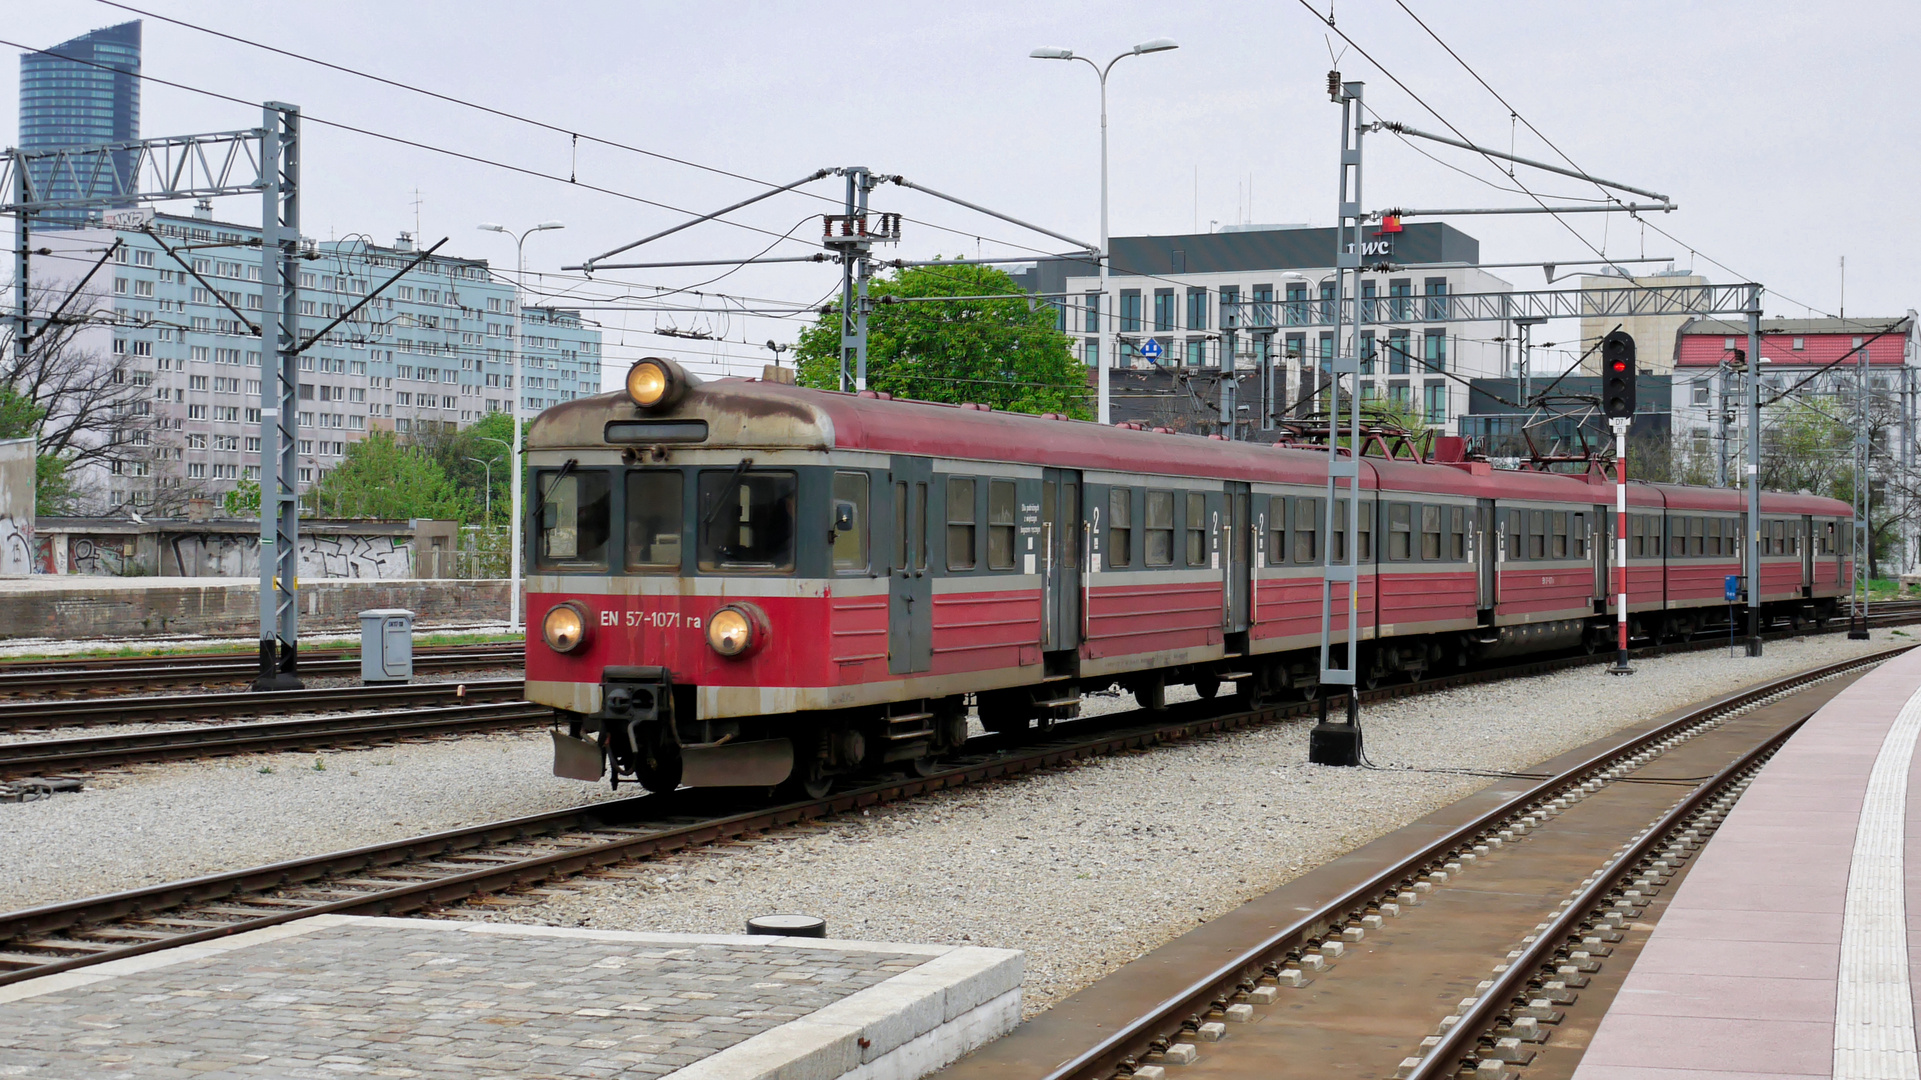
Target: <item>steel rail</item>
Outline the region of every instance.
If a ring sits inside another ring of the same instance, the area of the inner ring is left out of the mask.
[[[0,776],[19,776],[46,772],[67,773],[137,763],[244,753],[274,752],[373,740],[401,739],[489,730],[551,720],[552,709],[521,702],[456,706],[403,712],[359,713],[333,717],[234,724],[102,736],[0,743]]]
[[[506,678],[461,683],[447,682],[319,688],[292,691],[228,692],[113,698],[93,698],[0,702],[0,732],[160,720],[196,720],[208,717],[298,713],[345,709],[361,710],[376,702],[395,706],[434,705],[473,699],[490,702],[518,699],[524,691],[524,679]]]
[[[1145,709],[1099,720],[1107,728],[1099,735],[1041,744],[1012,755],[997,751],[974,757],[927,777],[892,778],[824,798],[697,820],[670,819],[668,824],[619,839],[340,900],[288,909],[222,926],[0,972],[0,985],[267,927],[318,913],[403,913],[652,855],[942,790],[1162,743],[1313,714],[1319,703],[1297,702],[1205,716],[1207,701],[1173,707],[1169,713],[1203,715],[1139,724]],[[228,898],[321,881],[336,874],[389,867],[501,843],[563,833],[587,821],[663,803],[657,796],[644,796],[449,831],[338,852],[0,914],[0,943]],[[1379,701],[1479,681],[1492,681],[1602,662],[1606,659],[1581,655],[1463,674],[1363,694],[1364,699]],[[1818,677],[1824,668],[1717,699],[1706,708],[1724,707],[1776,691],[1778,684]],[[1829,666],[1836,669],[1876,662],[1905,648]],[[1697,645],[1662,646],[1646,652],[1663,654]]]
[[[1594,919],[1594,912],[1649,853],[1733,781],[1780,748],[1806,722],[1804,717],[1737,758],[1694,789],[1613,860],[1603,872],[1520,950],[1520,956],[1511,958],[1490,987],[1480,993],[1408,1072],[1404,1080],[1431,1080],[1455,1074],[1462,1059],[1475,1053],[1471,1048],[1502,1013],[1517,1007],[1514,1000],[1567,940],[1573,930]]]
[[[12,674],[30,670],[49,672],[91,670],[129,666],[177,667],[181,662],[239,662],[252,660],[252,654],[233,650],[102,657],[22,657],[0,658],[0,674]],[[480,642],[464,644],[418,646],[413,652],[416,660],[450,654],[520,653],[524,645],[519,642]],[[358,659],[359,651],[343,648],[318,648],[303,651],[302,660]]]
[[[1303,914],[1113,1031],[1094,1045],[1048,1072],[1043,1080],[1079,1080],[1109,1077],[1129,1059],[1137,1059],[1159,1041],[1168,1041],[1188,1024],[1263,975],[1268,965],[1320,935],[1400,882],[1462,847],[1495,824],[1576,784],[1612,763],[1689,726],[1772,695],[1863,666],[1879,663],[1916,646],[1904,646],[1782,677],[1716,698],[1676,719],[1594,753],[1554,777],[1544,779],[1347,890],[1315,910]]]
[[[113,668],[0,672],[0,694],[20,697],[45,696],[61,692],[136,685],[143,686],[211,684],[245,681],[257,673],[257,663],[251,667],[239,662],[181,664],[172,661]],[[511,651],[483,652],[417,656],[414,665],[417,670],[442,670],[485,667],[519,667],[523,661],[518,649]],[[302,661],[302,673],[314,675],[358,675],[362,668],[358,655]]]

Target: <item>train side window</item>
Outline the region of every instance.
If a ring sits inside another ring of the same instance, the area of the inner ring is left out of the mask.
[[[1268,563],[1275,566],[1282,565],[1288,561],[1287,534],[1288,523],[1286,497],[1276,495],[1270,497],[1268,522],[1269,530],[1268,553]]]
[[[794,568],[797,480],[795,472],[724,469],[703,470],[698,481],[700,521],[698,564],[703,571],[730,571],[790,572]]]
[[[1359,563],[1371,563],[1373,559],[1373,520],[1376,503],[1363,501],[1360,505],[1360,514],[1356,528],[1358,544]]]
[[[1524,538],[1526,512],[1518,509],[1509,509],[1504,512],[1507,539],[1506,554],[1507,559],[1521,560],[1526,558]]]
[[[1388,522],[1389,542],[1387,556],[1390,561],[1407,561],[1412,555],[1411,505],[1397,502],[1388,504]]]
[[[1060,527],[1063,532],[1062,559],[1066,569],[1075,569],[1079,567],[1082,547],[1086,540],[1083,534],[1084,525],[1078,483],[1062,484],[1061,506],[1064,512]]]
[[[837,572],[866,572],[870,567],[869,504],[869,475],[864,472],[836,471],[833,478],[833,500],[832,541],[834,567]]]
[[[1346,563],[1346,548],[1345,544],[1348,506],[1348,499],[1336,499],[1334,508],[1333,529],[1329,536],[1330,560],[1336,563]]]
[[[1185,512],[1186,556],[1187,566],[1198,567],[1209,563],[1206,538],[1207,515],[1205,495],[1201,493],[1189,493],[1186,497]],[[1270,512],[1270,523],[1278,520],[1278,516],[1284,512],[1280,497],[1275,497]],[[1279,550],[1270,545],[1268,556],[1271,564],[1280,561],[1282,556]]]
[[[928,539],[928,526],[931,515],[931,507],[929,501],[929,484],[924,481],[916,481],[914,485],[914,507],[919,513],[913,515],[912,526],[914,535],[915,569],[927,570],[929,560]]]
[[[946,482],[947,524],[947,566],[949,570],[973,570],[976,565],[976,481],[970,478],[949,477]]]
[[[1647,523],[1647,531],[1646,554],[1650,557],[1659,558],[1662,554],[1663,539],[1661,534],[1662,518],[1657,515],[1648,515],[1645,519]]]
[[[1293,561],[1296,565],[1309,565],[1319,561],[1318,528],[1321,499],[1298,497],[1293,500],[1294,508],[1293,536]]]
[[[896,552],[894,567],[903,569],[908,567],[908,547],[909,533],[908,529],[909,509],[908,486],[906,482],[897,482],[894,486],[894,509]]]
[[[1587,516],[1585,512],[1575,512],[1571,515],[1570,536],[1570,548],[1571,556],[1578,558],[1586,557],[1589,553],[1586,545],[1587,537]]]
[[[1466,557],[1465,508],[1456,506],[1449,509],[1448,558],[1454,561],[1464,561]]]
[[[1549,516],[1551,535],[1551,545],[1552,557],[1558,559],[1567,558],[1569,554],[1568,533],[1568,512],[1551,512]]]
[[[1722,519],[1709,517],[1706,521],[1706,554],[1713,556],[1718,556],[1722,554]]]
[[[1667,553],[1672,557],[1684,557],[1687,553],[1686,523],[1684,519],[1677,517],[1671,517],[1667,519],[1671,542]]]
[[[1174,493],[1170,491],[1149,491],[1146,496],[1145,549],[1145,566],[1167,566],[1172,564],[1174,553]]]
[[[1547,551],[1547,535],[1546,522],[1547,512],[1536,510],[1529,512],[1529,537],[1528,542],[1530,559],[1545,559]]]
[[[1108,562],[1111,567],[1126,567],[1132,564],[1132,513],[1131,489],[1117,486],[1110,489],[1107,532]]]
[[[671,571],[680,569],[683,522],[683,474],[676,470],[633,470],[626,475],[625,510],[625,564],[628,571]]]
[[[535,492],[539,500],[539,534],[536,552],[536,567],[543,570],[570,571],[607,570],[610,524],[609,475],[603,471],[544,470],[537,473]]]
[[[1629,547],[1630,556],[1636,558],[1645,557],[1646,553],[1645,547],[1646,537],[1647,518],[1643,515],[1631,515],[1629,521],[1630,538]]]
[[[1441,557],[1442,541],[1442,507],[1431,505],[1421,506],[1421,556],[1423,560],[1437,560]]]
[[[1012,570],[1015,564],[1017,500],[1015,483],[1010,480],[990,480],[989,485],[988,528],[988,567],[997,570]]]
[[[1704,519],[1697,517],[1689,517],[1687,521],[1688,531],[1688,545],[1687,554],[1698,557],[1705,554]]]

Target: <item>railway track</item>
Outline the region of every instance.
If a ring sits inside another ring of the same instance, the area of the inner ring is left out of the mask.
[[[1314,702],[1223,710],[1223,701],[1198,701],[1154,713],[1143,710],[1079,722],[1070,731],[1012,746],[994,736],[974,741],[969,753],[930,776],[888,778],[815,800],[729,812],[720,801],[727,793],[683,792],[671,800],[649,794],[183,881],[0,914],[0,984],[328,913],[403,914],[586,873],[616,873],[616,864],[958,786],[1044,769],[1081,759],[1311,714]],[[1363,693],[1363,700],[1385,700],[1421,691],[1594,663],[1594,658],[1574,656]],[[1716,703],[1725,710],[1777,691],[1779,685],[1819,677],[1804,675]],[[1869,658],[1836,668],[1867,666]]]
[[[126,687],[148,688],[164,686],[221,685],[251,681],[259,672],[258,658],[240,653],[200,653],[175,656],[133,659],[21,660],[0,662],[0,697],[29,697],[99,692]],[[452,670],[492,667],[518,667],[524,663],[524,646],[519,643],[425,646],[414,651],[415,670]],[[303,653],[299,661],[303,676],[357,676],[361,670],[358,651],[329,650]]]
[[[502,702],[392,711],[353,713],[339,716],[207,726],[133,733],[0,744],[0,778],[47,774],[68,775],[137,763],[321,748],[349,743],[365,744],[520,727],[551,721],[552,710],[516,700]]]
[[[229,721],[237,718],[344,710],[360,711],[378,703],[392,710],[488,702],[518,701],[524,690],[524,680],[516,677],[475,681],[356,686],[289,691],[157,695],[141,697],[94,698],[0,702],[0,733],[139,722],[176,721]]]
[[[1448,828],[1430,819],[1291,883],[1204,928],[1206,943],[1178,941],[1139,961],[1141,977],[1124,968],[1065,1008],[1081,1029],[1038,1030],[988,1049],[940,1075],[949,1080],[1001,1074],[1084,1080],[1160,1075],[1168,1064],[1195,1065],[1181,1075],[1274,1078],[1368,1075],[1410,1080],[1511,1076],[1510,1067],[1537,1065],[1528,1075],[1569,1076],[1584,1032],[1591,1032],[1646,934],[1633,925],[1665,898],[1753,775],[1810,714],[1862,672],[1909,646],[1760,684],[1630,733],[1601,749],[1564,754],[1545,775],[1516,777],[1467,801],[1483,804]],[[1573,1033],[1556,1046],[1549,1036],[1561,1024]]]

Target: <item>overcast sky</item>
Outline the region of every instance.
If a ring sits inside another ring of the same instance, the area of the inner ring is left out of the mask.
[[[1378,115],[1551,159],[1556,156],[1391,0],[1336,3],[1337,25],[1409,90],[1343,43],[1297,0],[1260,4],[1004,3],[869,5],[420,2],[271,4],[158,0],[136,6],[253,41],[762,181],[785,183],[827,166],[866,164],[1091,242],[1098,237],[1098,95],[1087,65],[1028,59],[1035,46],[1060,46],[1104,60],[1140,41],[1170,36],[1180,50],[1121,61],[1110,79],[1112,230],[1117,235],[1182,232],[1238,221],[1333,223],[1339,110],[1324,94],[1331,48]],[[1916,176],[1921,176],[1921,22],[1912,3],[1406,2],[1523,117],[1589,173],[1671,195],[1681,208],[1654,221],[1676,241],[1614,215],[1456,219],[1491,263],[1638,255],[1671,256],[1718,282],[1762,281],[1769,315],[1833,314],[1842,304],[1839,258],[1847,256],[1846,311],[1852,316],[1898,315],[1918,304]],[[541,288],[604,299],[696,285],[723,270],[623,272],[632,289],[569,282],[556,270],[675,223],[679,210],[712,209],[754,193],[756,184],[542,130],[147,18],[143,73],[252,102],[280,99],[326,119],[561,178],[552,181],[309,122],[303,170],[303,231],[321,239],[361,232],[387,243],[402,229],[511,268],[512,242],[474,225],[566,221],[526,245]],[[1386,134],[1368,139],[1365,205],[1516,206],[1529,201],[1478,155],[1426,145],[1434,161]],[[801,321],[710,314],[604,311],[611,386],[630,358],[651,353],[763,363],[766,339],[792,340]],[[909,215],[902,257],[1062,251],[1059,242],[890,186],[873,203]],[[636,251],[632,259],[709,259],[755,255],[785,232],[808,241],[825,202],[788,194],[712,223]],[[750,267],[666,302],[694,307],[812,305],[838,286],[833,266]],[[254,127],[260,110],[149,82],[142,92],[144,136]],[[0,36],[38,48],[139,15],[90,0],[11,5]],[[1581,181],[1522,171],[1521,180],[1542,195],[1593,196]],[[0,80],[6,143],[17,142],[17,76]],[[235,198],[216,210],[224,220],[258,221],[258,201]],[[660,328],[704,330],[730,340],[702,345],[655,335]],[[1520,288],[1541,287],[1540,270],[1500,271]],[[838,199],[838,179],[808,188]],[[786,242],[776,252],[806,255],[809,244]]]

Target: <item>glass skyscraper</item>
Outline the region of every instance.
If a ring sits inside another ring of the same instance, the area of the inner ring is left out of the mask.
[[[139,136],[139,75],[141,58],[141,23],[137,20],[90,32],[43,51],[21,55],[20,150],[31,151],[136,140]],[[34,181],[52,198],[72,198],[91,193],[83,190],[91,165],[61,173],[45,167],[33,170]],[[50,212],[35,219],[39,227],[79,224],[100,210]],[[113,156],[114,173],[124,176],[132,164],[132,155],[124,152]],[[100,194],[113,189],[102,179]]]

